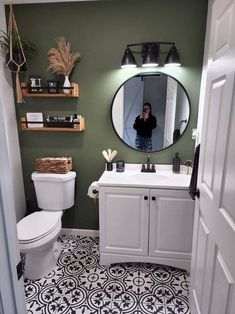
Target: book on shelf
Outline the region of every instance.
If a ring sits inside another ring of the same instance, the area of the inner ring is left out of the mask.
[[[26,112],[27,126],[29,128],[42,128],[44,126],[43,121],[43,114],[40,112],[28,112],[27,114]]]

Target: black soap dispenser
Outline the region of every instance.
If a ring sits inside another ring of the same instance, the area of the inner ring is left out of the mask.
[[[180,169],[181,159],[179,156],[179,153],[176,153],[174,158],[173,159],[173,169],[172,167],[173,173],[180,173]]]

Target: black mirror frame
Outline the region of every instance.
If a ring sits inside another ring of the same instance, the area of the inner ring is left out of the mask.
[[[176,81],[182,88],[185,93],[188,100],[189,108],[189,115],[188,119],[187,124],[183,132],[177,140],[168,146],[164,148],[147,152],[148,153],[154,153],[165,150],[171,147],[181,140],[187,129],[190,122],[191,116],[191,106],[190,99],[186,90],[180,81],[179,81],[174,77],[171,75],[167,74],[163,72],[158,71],[156,72],[141,72],[130,77],[121,84],[115,93],[113,99],[112,99],[110,115],[111,115],[111,119],[113,128],[115,132],[118,137],[127,147],[132,149],[138,152],[147,154],[146,153],[146,151],[136,149],[136,148],[129,145],[121,138],[115,128],[112,115],[114,102],[116,96],[120,89],[126,82],[135,77],[142,76],[148,76],[152,75],[155,76],[159,74],[159,75],[163,75],[161,74],[168,76]]]

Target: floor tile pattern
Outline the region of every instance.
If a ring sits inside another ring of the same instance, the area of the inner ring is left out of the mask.
[[[58,260],[56,268],[47,276],[39,280],[29,280],[25,279],[25,291],[27,310],[27,314],[32,314],[36,313],[43,314],[123,314],[125,313],[136,314],[189,314],[188,296],[189,278],[189,274],[185,271],[179,269],[153,264],[137,263],[117,264],[109,266],[103,266],[99,265],[99,239],[97,238],[74,236],[61,236],[58,240],[62,242],[62,252]]]

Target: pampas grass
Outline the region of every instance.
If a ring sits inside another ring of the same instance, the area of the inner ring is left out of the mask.
[[[102,153],[103,157],[108,161],[106,162],[110,162],[108,163],[112,162],[113,158],[117,155],[117,150],[113,150],[113,152],[110,148],[106,150],[103,150]]]
[[[55,48],[51,48],[48,52],[49,60],[49,65],[48,70],[50,70],[54,73],[55,73],[59,75],[69,76],[76,63],[79,59],[80,57],[80,53],[78,52],[71,52],[70,50],[71,46],[69,42],[66,42],[66,39],[63,37],[59,37],[56,41],[59,47]]]

